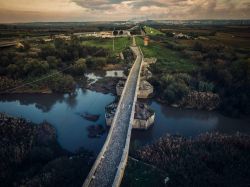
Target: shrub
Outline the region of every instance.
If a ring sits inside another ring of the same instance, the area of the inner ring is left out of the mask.
[[[48,81],[48,85],[50,89],[54,92],[63,93],[72,92],[75,88],[75,82],[72,76],[68,75],[64,75],[60,73],[58,74],[54,77]]]
[[[46,73],[49,71],[49,64],[45,61],[40,61],[36,59],[28,59],[27,63],[24,65],[23,69],[26,74],[32,77],[38,76]]]
[[[199,81],[198,86],[198,90],[201,92],[213,92],[214,90],[214,84],[212,83],[201,81]]]
[[[79,58],[81,59],[77,60],[73,66],[73,74],[77,75],[81,75],[85,73],[86,69],[86,60],[82,58]]]
[[[106,59],[102,57],[97,57],[95,58],[89,58],[86,60],[86,64],[88,68],[93,69],[99,69],[104,68],[102,67],[106,65]]]
[[[174,82],[167,86],[168,87],[164,90],[164,94],[165,100],[169,103],[174,103],[179,101],[183,99],[183,97],[184,97],[188,94],[189,90],[188,86],[184,83],[180,82]]]

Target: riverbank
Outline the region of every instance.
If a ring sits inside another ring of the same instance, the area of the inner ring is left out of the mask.
[[[69,75],[64,76],[59,73],[50,73],[56,75],[47,77],[49,78],[43,77],[38,77],[31,80],[15,80],[11,78],[4,76],[0,76],[0,94],[41,94],[64,93],[73,93],[76,87],[80,87],[84,89],[88,89],[99,92],[107,94],[108,93],[114,93],[115,89],[114,88],[118,78],[119,77],[123,76],[123,73],[127,66],[122,63],[116,64],[108,64],[104,66],[102,70],[90,70],[86,72],[82,75],[73,76]],[[66,84],[66,86],[63,85]]]
[[[51,125],[46,122],[39,124],[32,123],[22,118],[18,118],[7,116],[6,114],[0,113],[0,151],[1,159],[0,166],[1,170],[0,175],[0,186],[57,186],[81,186],[84,179],[87,175],[94,160],[93,154],[83,149],[75,153],[71,153],[61,148],[57,141],[57,134],[55,129]]]
[[[141,148],[130,154],[137,159],[139,162],[129,161],[123,182],[123,186],[129,185],[133,180],[133,186],[192,186],[248,186],[250,177],[249,167],[250,167],[250,135],[238,134],[230,135],[215,133],[206,133],[191,139],[178,136],[173,136],[167,135],[161,138],[153,144]],[[138,172],[141,168],[150,168],[143,172]]]
[[[106,77],[104,77],[100,79],[95,82],[95,83],[87,85],[86,88],[93,91],[99,92],[105,94],[110,94],[110,93],[114,95],[116,95],[116,84],[119,82],[120,78]]]
[[[190,109],[201,110],[210,111],[214,111],[219,109],[219,106],[221,101],[219,95],[214,93],[209,92],[205,92],[191,91],[193,92],[189,92],[186,97],[183,98],[180,102],[171,104],[168,104],[166,100],[161,98],[160,96],[155,96],[156,101],[167,106],[170,106],[175,108]]]

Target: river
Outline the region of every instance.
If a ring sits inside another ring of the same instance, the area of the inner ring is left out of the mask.
[[[60,145],[64,148],[72,152],[77,150],[82,147],[97,153],[99,152],[104,142],[108,132],[98,138],[89,138],[87,128],[90,125],[96,125],[96,124],[105,126],[104,110],[105,106],[113,101],[116,97],[109,94],[103,94],[88,90],[77,89],[75,94],[16,94],[0,95],[0,112],[4,112],[12,116],[23,117],[26,119],[39,124],[45,120],[52,124],[56,128]],[[216,112],[211,112],[192,110],[183,110],[166,107],[152,100],[150,103],[151,108],[155,110],[156,114],[156,119],[153,127],[146,131],[133,131],[131,142],[132,146],[143,145],[150,143],[167,133],[174,134],[179,134],[188,137],[195,137],[201,133],[215,131],[226,133],[234,133],[238,131],[250,134],[250,119],[232,119],[224,116]],[[101,115],[97,122],[92,122],[85,119],[80,116],[84,112]]]

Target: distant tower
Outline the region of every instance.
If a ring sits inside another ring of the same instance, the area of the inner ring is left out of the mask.
[[[146,36],[144,38],[144,46],[148,46],[149,42],[149,38],[150,37]]]

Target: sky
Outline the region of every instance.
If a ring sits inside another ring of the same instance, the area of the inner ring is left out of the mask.
[[[250,19],[250,0],[0,0],[0,23],[33,22],[46,22],[63,21],[67,22],[72,21],[113,21],[138,19],[175,20],[202,19]]]

